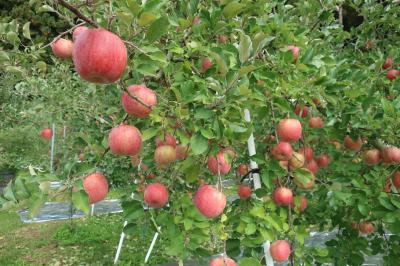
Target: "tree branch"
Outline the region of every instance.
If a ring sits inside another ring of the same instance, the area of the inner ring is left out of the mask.
[[[63,36],[69,33],[73,33],[71,32],[76,28],[85,24],[87,23],[85,22],[81,22],[83,23],[80,23],[65,31],[61,33],[53,39],[53,41],[47,44],[40,48],[38,49],[43,49],[51,45],[56,41],[62,37]]]
[[[99,26],[98,24],[81,13],[78,9],[71,5],[66,2],[67,1],[61,0],[57,0],[58,3],[66,8],[76,15],[76,16],[94,27],[98,28]]]

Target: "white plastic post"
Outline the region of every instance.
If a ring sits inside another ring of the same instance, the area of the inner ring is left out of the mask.
[[[272,266],[275,264],[274,263],[269,250],[270,245],[270,241],[266,241],[263,245],[265,258],[266,262],[266,266]],[[254,137],[254,136],[252,132],[247,142],[248,146],[249,157],[250,156],[256,155],[256,151]],[[253,176],[253,181],[255,190],[256,189],[261,188],[261,183],[260,178],[258,173],[254,173]],[[244,118],[246,122],[251,122],[250,112],[247,108],[244,111]],[[257,163],[252,160],[250,160],[250,169],[254,169],[258,168],[258,167]]]
[[[94,212],[95,204],[91,204],[91,209],[90,216],[93,216]]]
[[[156,232],[153,238],[150,246],[146,255],[145,260],[145,262],[146,264],[150,256],[155,244],[159,234],[160,233]],[[158,229],[159,231],[161,227],[158,227]]]
[[[114,263],[115,265],[118,261],[122,247],[125,236],[124,232],[122,231],[119,242],[117,249],[117,251],[114,259]],[[128,222],[126,220],[123,225],[123,228],[125,228],[125,226],[126,226]]]
[[[52,133],[51,146],[51,150],[50,167],[50,171],[51,173],[53,172],[53,168],[54,152],[55,136],[55,125],[53,122],[52,127]]]

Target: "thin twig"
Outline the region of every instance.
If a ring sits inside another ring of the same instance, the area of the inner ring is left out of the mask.
[[[66,2],[67,1],[61,0],[57,0],[58,3],[66,8],[76,15],[76,16],[94,27],[98,28],[99,26],[98,24],[81,13],[78,9],[71,5]]]
[[[132,94],[131,93],[126,87],[123,83],[124,82],[120,81],[120,85],[122,90],[127,93],[130,97],[138,102],[145,107],[151,110],[153,109],[153,107],[146,104],[140,99],[134,95]]]
[[[69,33],[73,33],[71,32],[76,28],[86,24],[86,22],[81,22],[83,23],[80,23],[65,31],[61,33],[53,39],[53,41],[39,48],[39,49],[43,49],[47,47],[52,45],[55,42],[63,36]]]
[[[149,56],[149,54],[137,46],[131,42],[127,41],[124,40],[123,42],[131,46],[147,56]]]

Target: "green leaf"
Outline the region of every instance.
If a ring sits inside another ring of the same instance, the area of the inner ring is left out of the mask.
[[[31,39],[30,30],[30,22],[26,22],[23,26],[23,36],[28,39]]]
[[[248,60],[250,56],[252,49],[252,44],[251,40],[249,36],[244,34],[241,34],[240,38],[239,49],[238,47],[239,54],[239,58],[242,64]]]
[[[7,55],[9,54],[4,51],[0,51],[0,63],[5,62],[10,60],[9,56]]]
[[[237,2],[239,1],[234,1],[225,6],[223,10],[223,13],[226,18],[231,18],[235,16],[243,10],[243,8],[247,5]]]
[[[90,208],[88,195],[83,191],[80,191],[72,193],[72,201],[74,205],[77,209],[82,210],[85,214],[89,214],[89,212]]]
[[[138,22],[141,27],[142,25],[142,27],[150,24],[154,21],[156,20],[156,16],[153,13],[149,12],[143,12],[140,17]]]
[[[146,141],[152,138],[157,135],[157,134],[159,130],[156,128],[149,128],[143,131],[142,132],[142,141]]]
[[[29,207],[29,215],[31,218],[36,216],[39,212],[42,207],[46,201],[46,198],[42,196],[41,197],[35,198],[30,202]]]
[[[45,5],[41,6],[38,10],[37,13],[50,12],[54,12],[54,10],[51,6],[47,5]]]
[[[136,0],[128,0],[127,3],[128,7],[132,14],[136,16],[140,13],[141,9],[140,5],[138,4]]]
[[[260,261],[259,263],[258,259],[252,258],[242,258],[239,263],[240,266],[261,266]]]
[[[226,75],[228,68],[226,63],[224,59],[217,53],[213,52],[212,55],[214,58],[218,67],[218,72],[222,75]]]
[[[153,22],[150,27],[147,33],[147,39],[151,42],[158,40],[161,36],[167,32],[169,25],[169,21],[167,17],[160,17],[160,18]]]
[[[190,144],[191,149],[194,154],[197,155],[204,153],[207,150],[208,146],[208,140],[198,132],[191,137]]]

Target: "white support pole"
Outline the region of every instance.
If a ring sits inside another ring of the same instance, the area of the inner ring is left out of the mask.
[[[145,260],[145,262],[146,264],[150,256],[155,244],[159,234],[158,231],[157,231],[154,236],[152,240],[151,244],[146,255]],[[159,231],[161,227],[158,227],[158,229]]]
[[[272,266],[275,264],[274,263],[269,250],[270,245],[270,241],[266,241],[263,245],[265,258],[266,262],[266,266]],[[256,151],[254,137],[254,136],[252,132],[247,142],[248,144],[248,149],[249,155],[250,157],[256,154]],[[255,190],[256,189],[261,188],[261,183],[260,178],[258,173],[254,173],[253,176],[253,181]],[[251,122],[250,112],[247,108],[244,111],[244,118],[246,122]],[[250,160],[250,169],[254,169],[258,168],[258,167],[257,163],[252,160]]]
[[[52,133],[51,146],[50,167],[50,171],[52,174],[53,170],[53,166],[54,154],[55,136],[55,125],[53,122],[52,127]]]
[[[91,209],[90,216],[93,216],[94,212],[95,204],[91,204]]]
[[[66,136],[66,127],[64,124],[63,131],[63,136],[62,143],[64,144]]]
[[[121,233],[119,242],[116,253],[114,260],[114,264],[116,264],[118,261],[122,247],[125,236],[125,234],[122,229],[122,233]],[[126,226],[128,222],[126,220],[123,225],[123,228],[125,228],[125,226]]]

